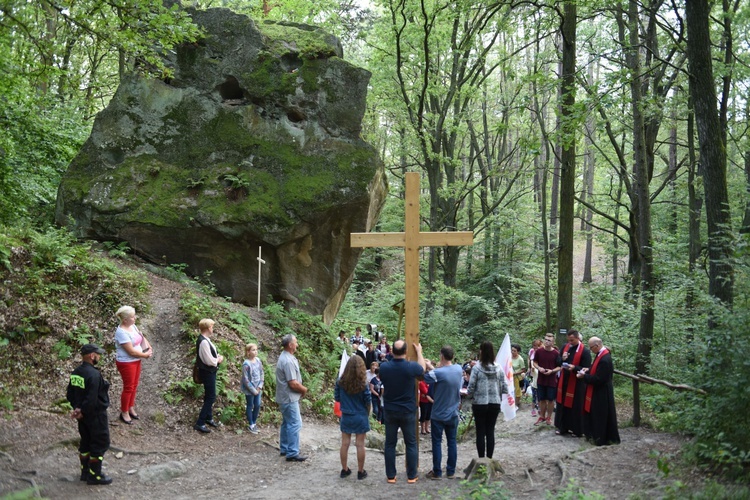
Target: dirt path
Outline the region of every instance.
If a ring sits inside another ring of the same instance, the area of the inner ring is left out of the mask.
[[[39,402],[39,408],[19,408],[0,419],[0,496],[33,486],[48,498],[152,498],[159,499],[216,497],[231,498],[311,499],[368,497],[376,499],[403,496],[434,498],[455,498],[462,487],[460,480],[432,481],[423,477],[433,463],[428,440],[420,444],[420,482],[407,486],[403,471],[396,486],[385,483],[383,453],[368,450],[366,465],[370,477],[359,482],[354,475],[344,480],[338,478],[340,433],[336,424],[305,418],[301,436],[302,452],[310,456],[306,463],[287,463],[279,454],[277,428],[264,425],[257,437],[244,431],[242,426],[224,427],[208,435],[197,434],[191,427],[200,403],[166,404],[164,394],[172,381],[186,378],[190,366],[178,311],[179,285],[154,275],[150,315],[141,315],[142,328],[154,347],[155,356],[145,364],[137,401],[142,419],[130,427],[116,421],[121,384],[113,365],[102,369],[112,384],[110,418],[112,449],[105,457],[105,471],[115,479],[110,487],[90,487],[78,481],[76,427],[68,417],[42,409],[50,402]],[[535,427],[527,405],[514,421],[499,423],[496,430],[498,441],[495,456],[504,465],[503,488],[512,498],[544,499],[546,491],[561,491],[571,477],[586,491],[601,491],[608,498],[626,498],[635,491],[650,497],[661,497],[666,482],[658,471],[653,451],[663,454],[677,454],[683,442],[676,436],[631,428],[621,429],[622,445],[595,449],[581,439],[557,437],[550,427]],[[466,467],[476,454],[472,432],[459,445],[459,471]],[[270,330],[254,332],[261,339],[269,338]],[[351,450],[349,465],[354,469],[355,451]],[[404,470],[403,457],[397,459],[399,472]]]
[[[133,427],[111,423],[113,450],[106,455],[106,471],[116,479],[111,487],[90,487],[78,481],[75,448],[76,430],[66,417],[30,411],[23,417],[3,422],[0,440],[7,456],[0,457],[0,493],[4,494],[31,486],[33,480],[44,496],[52,498],[71,498],[82,497],[121,498],[126,491],[129,498],[199,498],[204,497],[247,498],[300,498],[304,499],[369,497],[376,498],[428,494],[435,498],[455,497],[453,492],[461,487],[459,480],[430,481],[422,476],[416,485],[406,485],[403,472],[397,485],[385,484],[383,453],[368,450],[366,468],[370,474],[366,480],[339,479],[339,433],[336,425],[305,419],[301,439],[303,452],[311,456],[305,464],[288,463],[278,455],[276,429],[265,427],[257,437],[237,429],[224,428],[207,436],[199,435],[186,426],[171,431],[147,418]],[[657,470],[652,451],[667,454],[677,453],[682,441],[674,436],[630,428],[621,430],[623,442],[620,446],[594,448],[579,439],[558,437],[550,428],[534,428],[529,412],[522,412],[514,421],[497,424],[498,448],[495,455],[505,467],[504,488],[513,498],[544,498],[546,492],[560,489],[563,478],[575,478],[585,491],[601,491],[608,498],[626,498],[636,491],[651,497],[662,497],[664,481]],[[476,454],[471,437],[459,444],[459,468],[465,467]],[[428,442],[423,440],[420,451],[420,472],[429,471],[432,460]],[[353,448],[350,452],[350,468],[355,464]],[[404,469],[402,456],[397,459],[399,471]],[[163,468],[157,480],[151,478]]]

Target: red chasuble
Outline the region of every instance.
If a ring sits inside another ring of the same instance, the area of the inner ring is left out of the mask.
[[[568,373],[568,381],[563,400],[563,379],[565,377],[561,375],[558,380],[557,403],[562,404],[567,408],[572,408],[575,392],[577,377],[572,373]],[[576,351],[570,364],[577,366],[580,362],[583,351],[583,344],[579,342]],[[573,346],[568,342],[563,349],[563,353],[568,352]]]
[[[586,391],[584,409],[584,413],[590,413],[592,397],[593,395],[593,385],[589,384]],[[595,374],[600,360],[604,355],[609,354],[608,348],[603,347],[598,354],[595,359],[588,374],[593,375]]]

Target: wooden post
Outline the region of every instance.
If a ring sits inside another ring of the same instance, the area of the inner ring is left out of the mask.
[[[640,393],[639,380],[633,378],[633,424],[635,427],[639,427],[641,418],[640,413]]]

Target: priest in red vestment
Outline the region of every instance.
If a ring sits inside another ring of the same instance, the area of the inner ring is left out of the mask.
[[[591,352],[583,345],[577,330],[569,330],[567,337],[568,342],[561,350],[557,365],[562,367],[558,381],[557,402],[555,417],[556,434],[565,436],[572,434],[580,438],[583,434],[583,408],[586,384],[575,376],[582,368],[588,368],[591,363]]]
[[[613,373],[613,365],[610,352],[598,337],[592,337],[588,343],[590,350],[596,356],[589,370],[581,369],[577,375],[580,382],[585,381],[587,384],[583,415],[584,431],[586,437],[594,442],[597,446],[611,444],[620,444],[620,439],[617,424],[617,419],[612,379]]]

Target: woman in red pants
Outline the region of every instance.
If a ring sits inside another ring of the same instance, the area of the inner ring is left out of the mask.
[[[115,314],[121,322],[115,333],[116,355],[116,365],[123,381],[123,389],[121,397],[121,409],[120,420],[129,425],[140,418],[135,409],[135,399],[141,371],[141,359],[149,358],[154,354],[150,344],[135,324],[136,316],[135,309],[130,306],[122,306]]]

